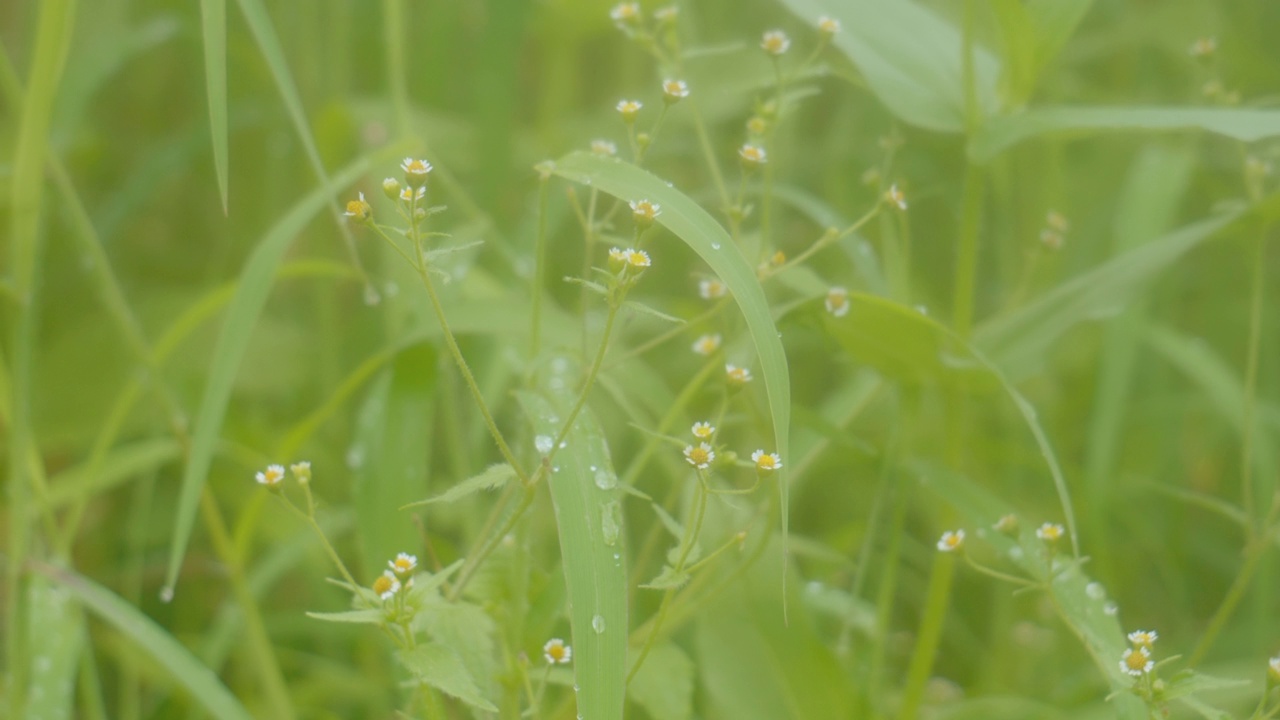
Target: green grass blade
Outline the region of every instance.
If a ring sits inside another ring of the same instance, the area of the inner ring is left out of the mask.
[[[263,309],[285,252],[310,220],[328,204],[330,196],[339,189],[353,182],[369,169],[369,158],[361,158],[338,174],[329,185],[319,187],[300,200],[260,241],[245,265],[210,361],[208,378],[194,427],[189,461],[183,475],[165,581],[164,597],[171,597],[194,523],[202,489],[208,474],[235,378],[247,351],[250,335]]]
[[[219,720],[251,720],[252,716],[218,678],[176,639],[138,609],[107,589],[70,570],[40,564],[33,566],[35,570],[67,590],[92,612],[114,627],[134,645],[152,657],[160,667],[169,671],[174,681],[185,687],[208,713]]]
[[[38,670],[32,674],[27,695],[28,701],[26,717],[48,720],[64,720],[73,717],[73,682],[78,671],[85,638],[83,616],[78,605],[66,591],[53,585],[46,577],[34,576],[28,586],[28,632],[39,641],[32,650],[31,666]]]
[[[625,703],[628,635],[627,574],[622,558],[622,540],[607,541],[602,522],[612,503],[621,503],[621,490],[598,482],[596,476],[616,478],[605,437],[589,408],[583,408],[565,440],[565,446],[556,454],[548,483],[554,506],[569,602],[578,715],[595,720],[622,720]],[[574,399],[563,395],[550,399],[528,392],[518,396],[537,434],[555,437]],[[565,387],[573,387],[572,381],[565,381]]]
[[[82,497],[95,495],[110,489],[140,474],[151,471],[182,457],[180,443],[170,438],[156,438],[116,447],[99,458],[92,457],[85,462],[69,468],[50,478],[50,489],[45,499],[50,509],[57,509]]]
[[[595,156],[582,152],[574,152],[556,161],[555,172],[562,177],[597,188],[624,201],[645,198],[660,204],[662,211],[656,220],[691,248],[703,259],[727,286],[742,312],[757,352],[768,397],[777,450],[785,461],[789,458],[791,399],[790,380],[786,355],[767,300],[753,268],[727,233],[710,215],[687,196],[661,179],[629,163]],[[778,481],[781,498],[781,519],[784,542],[788,531],[789,495],[787,477],[780,472]]]
[[[907,123],[927,129],[945,132],[962,132],[965,126],[965,106],[961,68],[961,38],[958,30],[923,6],[907,0],[888,2],[881,0],[781,0],[782,4],[805,21],[814,24],[823,15],[840,20],[844,28],[830,42],[858,67],[873,92],[892,113]],[[996,86],[1001,64],[992,54],[981,48],[975,48],[974,77],[977,102],[984,114],[991,115],[997,108]]]
[[[986,162],[1005,150],[1026,140],[1040,135],[1069,133],[1076,135],[1106,132],[1137,132],[1202,130],[1246,142],[1252,142],[1280,135],[1280,110],[1249,108],[1149,107],[1109,108],[1105,107],[1046,107],[989,119],[976,134],[969,146],[970,157],[978,162]]]
[[[201,0],[201,13],[206,86],[215,171],[224,214],[228,211],[228,113],[226,57],[226,15],[225,0]]]

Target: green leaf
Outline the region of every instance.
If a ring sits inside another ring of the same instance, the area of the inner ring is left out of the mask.
[[[483,697],[494,697],[500,692],[496,680],[500,672],[494,638],[496,630],[494,620],[479,606],[464,602],[433,602],[425,605],[415,618],[415,624],[435,642],[453,652],[461,661]]]
[[[424,683],[479,709],[490,712],[497,712],[498,708],[481,695],[474,680],[457,654],[448,648],[438,643],[431,643],[397,653],[397,658],[415,677],[418,681]]]
[[[583,408],[566,438],[564,447],[556,450],[548,483],[555,511],[569,605],[578,711],[585,719],[622,720],[625,702],[628,621],[627,602],[627,579],[620,546],[607,544],[603,526],[604,507],[619,500],[621,491],[612,482],[597,483],[597,477],[617,478],[601,427],[588,408]],[[565,389],[546,397],[528,392],[517,395],[527,415],[532,420],[534,434],[556,436],[574,398]],[[556,385],[571,388],[577,384],[556,372],[554,361],[547,381],[560,380]]]
[[[206,85],[215,171],[224,214],[228,213],[228,116],[226,50],[226,17],[225,0],[200,0]]]
[[[67,589],[88,609],[116,628],[127,640],[154,659],[160,668],[169,673],[175,682],[186,688],[205,711],[218,720],[251,720],[251,715],[210,669],[204,665],[171,635],[136,608],[108,590],[69,570],[45,565],[35,565],[34,570]]]
[[[632,680],[628,689],[629,697],[646,710],[652,718],[664,720],[690,720],[693,714],[694,664],[679,647],[672,643],[659,643],[651,649],[648,657]]]
[[[814,23],[823,15],[840,20],[843,26],[830,42],[858,67],[870,88],[892,113],[907,123],[927,129],[945,132],[962,132],[965,126],[965,106],[961,68],[962,46],[960,34],[953,26],[924,7],[909,0],[782,0],[783,5],[807,22]],[[996,89],[1001,64],[990,52],[980,47],[974,47],[974,76],[978,107],[987,115],[994,114],[998,104]]]
[[[334,613],[310,612],[305,613],[309,617],[321,621],[337,623],[366,624],[382,625],[387,622],[386,612],[378,609],[365,609]]]
[[[404,505],[401,509],[426,505],[443,502],[450,503],[479,492],[496,489],[504,485],[516,476],[514,469],[508,464],[503,463],[492,465],[481,473],[459,483],[443,493],[433,497]]]
[[[1003,79],[1010,105],[1019,106],[1029,98],[1046,66],[1058,55],[1077,28],[1092,4],[1094,0],[993,0],[992,5],[1001,34],[1004,53],[1003,64],[1006,74]]]
[[[664,565],[660,573],[653,580],[639,586],[643,588],[657,590],[661,590],[676,589],[686,584],[690,578],[690,572],[683,570],[677,572],[671,565]]]
[[[31,651],[32,670],[29,678],[26,717],[47,720],[63,720],[72,717],[74,686],[85,638],[83,616],[79,607],[66,589],[54,586],[47,577],[34,576],[27,587],[28,636],[38,639]]]
[[[183,475],[178,503],[174,515],[174,535],[170,550],[163,594],[171,596],[192,530],[201,492],[207,477],[235,378],[248,348],[250,337],[271,290],[276,273],[286,251],[308,222],[329,203],[329,197],[341,187],[348,185],[369,170],[369,158],[361,158],[335,176],[332,183],[313,190],[296,203],[264,236],[246,262],[209,363],[208,377],[194,425],[189,459]],[[156,353],[160,352],[163,343],[156,343]]]
[[[50,508],[57,508],[82,496],[91,495],[108,490],[142,473],[150,471],[181,458],[181,448],[177,441],[167,438],[146,440],[114,448],[95,464],[93,460],[68,468],[49,480],[50,489],[44,499]]]
[[[1247,687],[1253,684],[1249,680],[1237,678],[1220,678],[1206,675],[1190,670],[1185,670],[1174,675],[1168,682],[1163,697],[1167,699],[1183,698],[1199,693]]]
[[[769,304],[752,266],[722,227],[694,201],[659,178],[631,164],[611,158],[603,158],[584,152],[574,152],[556,161],[555,173],[567,179],[597,188],[624,201],[647,198],[661,205],[663,212],[657,218],[658,223],[684,242],[702,258],[725,284],[742,312],[759,359],[761,375],[766,388],[777,450],[785,462],[790,452],[791,389],[787,360]],[[777,475],[781,506],[781,526],[785,543],[789,525],[789,484],[784,471]],[[662,269],[660,257],[656,269]]]
[[[623,302],[623,306],[633,311],[653,317],[671,323],[681,325],[685,324],[685,320],[662,312],[642,303],[635,301],[628,300]]]
[[[1027,139],[1041,135],[1068,133],[1076,135],[1104,132],[1137,132],[1202,130],[1246,142],[1252,142],[1280,135],[1280,110],[1245,108],[1154,107],[1112,108],[1100,107],[1047,107],[1028,110],[1022,113],[993,117],[985,122],[970,142],[969,155],[976,162],[985,163],[1007,149]]]

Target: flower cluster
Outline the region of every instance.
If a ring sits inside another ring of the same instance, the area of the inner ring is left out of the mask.
[[[1155,663],[1152,657],[1152,648],[1159,635],[1154,631],[1147,631],[1140,630],[1131,632],[1127,636],[1131,646],[1124,651],[1118,665],[1122,672],[1131,676],[1140,678],[1149,674],[1155,669]]]

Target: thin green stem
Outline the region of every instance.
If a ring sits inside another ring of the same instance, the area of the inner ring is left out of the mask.
[[[1253,268],[1251,293],[1250,327],[1244,385],[1241,458],[1243,509],[1251,524],[1255,521],[1256,504],[1257,500],[1253,471],[1253,454],[1256,432],[1258,366],[1260,354],[1263,308],[1265,293],[1265,229],[1258,234],[1254,243]]]
[[[546,473],[540,468],[534,482],[525,486],[520,502],[501,528],[484,542],[479,552],[468,556],[456,582],[448,592],[448,597],[451,601],[457,599],[483,563],[500,544],[502,540],[515,526],[519,520],[532,504],[536,496],[536,482]],[[542,467],[547,467],[545,462]]]
[[[536,358],[540,351],[542,314],[542,297],[544,293],[546,262],[549,174],[540,175],[538,221],[535,251],[535,267],[532,290],[531,315],[530,358]]]
[[[919,626],[917,641],[909,667],[900,715],[901,720],[913,720],[917,717],[937,652],[944,620],[950,604],[950,596],[956,559],[949,553],[936,553],[926,597],[925,611]]]
[[[953,325],[958,336],[967,340],[971,332],[973,323],[978,249],[978,236],[984,193],[984,173],[978,166],[970,164],[967,168],[964,189],[964,197],[956,265],[953,307]]]
[[[1269,543],[1265,536],[1253,539],[1247,549],[1245,562],[1189,657],[1187,665],[1194,668],[1202,661],[1243,598],[1256,572]]]

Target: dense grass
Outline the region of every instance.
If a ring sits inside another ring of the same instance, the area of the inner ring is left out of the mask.
[[[0,419],[5,431],[3,716],[54,717],[801,718],[1272,718],[1280,714],[1280,607],[1276,251],[1280,8],[1266,0],[1143,2],[1120,0],[686,0],[674,15],[589,0],[476,0],[465,2],[47,0],[0,4],[0,216],[5,244]],[[1128,632],[1156,630],[1152,672],[1126,675],[1120,663],[1147,651]],[[570,662],[550,664],[543,646],[557,637],[573,648]],[[705,458],[688,428],[698,420],[716,426]],[[424,181],[400,167],[406,155],[432,163]],[[400,552],[416,555],[416,569],[383,575]],[[762,48],[775,28],[791,41],[779,56]],[[616,107],[624,97],[644,104],[632,125]],[[751,382],[735,382],[725,364],[750,369]]]

